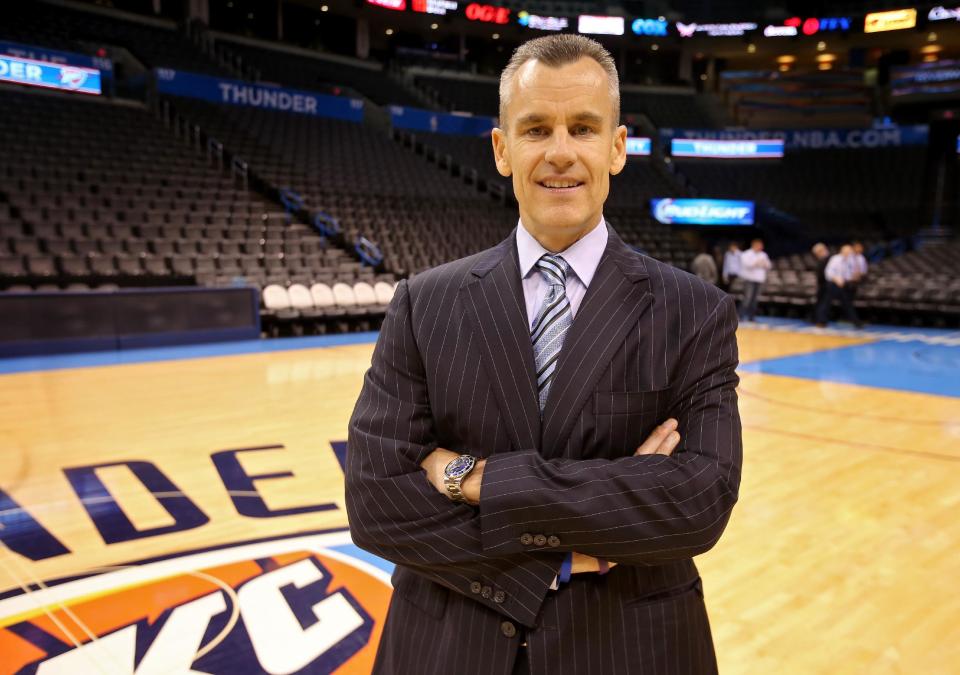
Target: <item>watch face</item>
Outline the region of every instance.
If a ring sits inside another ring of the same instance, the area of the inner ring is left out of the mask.
[[[473,467],[475,460],[470,455],[461,455],[450,462],[445,469],[445,474],[447,477],[454,478],[461,476]]]

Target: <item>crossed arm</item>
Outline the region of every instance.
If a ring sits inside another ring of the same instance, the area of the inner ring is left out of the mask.
[[[389,309],[350,425],[346,472],[346,502],[352,534],[357,545],[469,597],[525,625],[531,625],[567,551],[582,554],[580,570],[595,569],[595,557],[630,564],[653,564],[690,557],[711,547],[722,531],[736,498],[740,467],[740,428],[736,408],[735,309],[726,298],[704,322],[680,359],[684,370],[678,374],[676,414],[678,428],[662,427],[633,456],[610,460],[546,460],[534,450],[495,454],[487,459],[468,489],[480,507],[450,502],[425,476],[424,467],[439,467],[445,455],[438,454],[424,368],[411,325],[409,287],[402,281]],[[522,532],[556,533],[563,543],[556,548],[537,547],[521,544]],[[500,602],[476,595],[469,589],[477,581],[505,591]]]

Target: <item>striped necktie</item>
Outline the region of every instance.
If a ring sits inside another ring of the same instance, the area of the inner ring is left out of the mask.
[[[531,331],[537,377],[538,396],[541,413],[544,409],[550,385],[556,370],[558,358],[567,332],[573,321],[571,306],[566,294],[565,286],[569,265],[561,256],[545,254],[536,262],[536,267],[543,276],[549,287]]]

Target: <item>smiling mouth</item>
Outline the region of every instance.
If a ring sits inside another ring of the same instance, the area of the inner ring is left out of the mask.
[[[585,183],[576,181],[538,181],[537,184],[542,187],[552,192],[559,193],[570,192],[580,187]]]

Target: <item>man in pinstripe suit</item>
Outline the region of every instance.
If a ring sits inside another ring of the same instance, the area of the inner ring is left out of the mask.
[[[646,257],[626,246],[601,216],[611,174],[619,173],[625,162],[625,128],[619,125],[619,89],[614,62],[600,44],[578,35],[555,35],[527,42],[516,51],[501,77],[501,128],[493,130],[493,147],[499,172],[512,178],[521,213],[516,231],[498,246],[401,282],[387,315],[350,424],[345,497],[355,543],[397,564],[392,599],[375,666],[378,673],[574,674],[716,672],[716,663],[700,578],[692,557],[713,547],[724,529],[738,494],[742,453],[737,400],[736,310],[731,298],[697,278]]]

